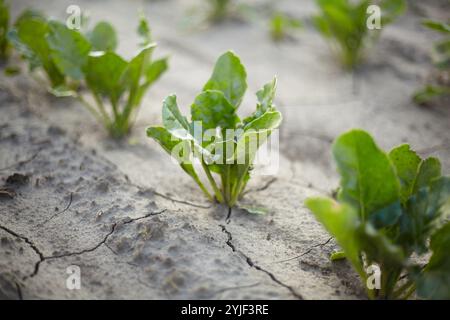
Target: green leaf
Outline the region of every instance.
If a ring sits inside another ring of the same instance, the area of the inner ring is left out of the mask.
[[[352,130],[340,136],[335,142],[332,149],[336,160],[341,177],[339,199],[355,206],[364,221],[369,217],[372,212],[381,209],[397,200],[400,192],[399,182],[396,176],[395,171],[387,155],[381,150],[377,146],[369,134],[361,130]]]
[[[117,37],[116,32],[114,28],[110,23],[104,21],[100,21],[102,22],[97,23],[92,31],[87,34],[87,37],[92,46],[92,50],[101,51],[114,51],[117,46]]]
[[[140,15],[139,23],[137,31],[139,36],[143,39],[143,42],[139,45],[143,46],[146,46],[152,42],[152,36],[150,27],[146,18],[144,14],[142,12]]]
[[[27,10],[16,20],[15,27],[8,34],[8,39],[23,57],[24,57],[29,61],[31,71],[37,67],[43,67],[53,87],[57,86],[64,83],[64,76],[58,69],[52,59],[50,49],[46,39],[49,29],[46,19],[38,13]]]
[[[10,18],[9,7],[7,4],[5,4],[3,0],[0,0],[0,59],[2,59],[6,58],[8,46],[7,35],[9,28],[9,22]]]
[[[443,86],[427,85],[424,89],[420,90],[414,94],[413,99],[416,103],[421,104],[425,104],[436,98],[450,95],[450,89],[446,87]]]
[[[441,176],[441,166],[440,162],[437,158],[431,157],[421,162],[419,169],[412,188],[412,194],[417,193],[421,188],[426,187],[435,179]]]
[[[209,90],[203,92],[197,96],[191,107],[191,117],[192,121],[201,121],[203,130],[212,129],[219,127],[223,129],[234,129],[239,120],[235,113],[236,109],[228,101],[222,92]]]
[[[177,130],[184,130],[188,132],[190,128],[188,120],[181,113],[178,107],[175,95],[170,95],[164,100],[163,104],[162,115],[164,127],[170,132]]]
[[[358,241],[368,260],[368,264],[375,262],[389,268],[402,268],[405,258],[405,254],[400,246],[395,245],[390,239],[381,232],[374,228],[369,222],[361,226],[359,234],[359,241]]]
[[[91,90],[100,95],[110,98],[113,104],[116,104],[124,90],[120,84],[121,77],[128,64],[125,60],[115,53],[111,52],[106,52],[102,53],[94,53],[89,56],[87,66],[85,69],[87,85]]]
[[[266,112],[262,115],[246,125],[245,125],[244,129],[245,131],[250,130],[256,130],[254,131],[263,130],[272,130],[278,128],[282,121],[282,116],[280,112],[278,111],[269,111],[267,112]]]
[[[211,90],[216,90],[221,91],[231,104],[236,108],[239,106],[247,88],[246,77],[246,72],[244,67],[241,63],[239,59],[233,52],[229,51],[220,56],[215,65],[213,73],[211,77],[205,85],[202,91]]]
[[[419,253],[425,252],[426,248],[426,242],[430,234],[434,229],[437,222],[444,218],[443,207],[450,202],[450,177],[441,177],[441,178],[433,180],[430,186],[421,189],[414,195],[408,201],[399,222],[399,233],[397,242]]]
[[[152,62],[147,68],[145,72],[146,82],[147,84],[151,84],[160,78],[163,73],[168,69],[168,59],[166,56],[165,58],[159,59]]]
[[[439,32],[447,34],[450,33],[450,24],[443,22],[436,21],[430,20],[426,20],[422,22],[423,25],[428,28]]]
[[[273,105],[273,100],[276,92],[276,88],[277,80],[275,76],[272,81],[264,85],[262,89],[261,89],[256,93],[258,101],[257,107],[255,112],[250,116],[244,119],[244,124],[247,124],[260,117],[267,111],[275,107]]]
[[[52,20],[49,24],[49,32],[47,36],[47,40],[50,48],[50,53],[53,60],[60,72],[76,80],[80,80],[84,77],[83,70],[87,63],[89,51],[90,53],[91,44],[86,40],[82,34],[74,30],[71,30],[61,23]]]
[[[402,201],[406,202],[413,192],[414,185],[416,181],[417,176],[419,167],[422,161],[420,157],[413,151],[411,150],[409,145],[405,144],[400,146],[399,146],[390,151],[389,156],[390,159],[394,165],[400,182],[401,190],[400,190]]]
[[[430,246],[433,253],[428,264],[423,272],[416,281],[417,293],[421,298],[432,299],[437,299],[450,300],[450,254],[449,256],[450,248],[450,222],[449,222],[432,235]]]
[[[190,176],[191,176],[204,192],[208,195],[208,191],[206,189],[203,185],[197,174],[193,165],[190,158],[191,154],[190,143],[187,141],[179,139],[171,134],[169,131],[162,127],[155,126],[147,128],[147,136],[152,138],[161,145],[166,152],[173,157],[176,156],[182,169]],[[174,149],[178,147],[178,150]]]
[[[359,221],[358,214],[352,207],[345,204],[340,204],[331,199],[323,198],[308,198],[305,202],[306,206],[313,212],[318,221],[322,223],[326,230],[334,237],[345,253],[345,257],[350,261],[355,269],[364,279],[365,275],[360,257],[360,252],[361,248],[358,239],[358,229],[360,224]]]

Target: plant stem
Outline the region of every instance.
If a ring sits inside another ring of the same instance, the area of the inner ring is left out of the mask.
[[[216,198],[218,202],[223,203],[224,201],[224,200],[220,191],[214,179],[211,174],[209,169],[203,159],[202,158],[201,163],[203,168],[212,187],[214,191]]]
[[[107,128],[110,126],[110,120],[108,116],[100,113],[89,103],[85,100],[81,94],[77,95],[78,100],[93,114],[96,119],[100,122]]]

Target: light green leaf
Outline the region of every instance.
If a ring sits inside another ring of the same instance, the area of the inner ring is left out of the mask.
[[[97,23],[92,31],[87,34],[87,37],[92,46],[92,50],[99,51],[114,51],[117,46],[117,37],[116,32],[114,28],[110,23],[104,21],[100,21],[102,22]]]
[[[49,24],[49,32],[47,36],[47,40],[50,48],[50,54],[55,64],[62,73],[76,80],[80,80],[84,77],[83,70],[87,62],[91,46],[89,42],[85,39],[83,35],[75,30],[71,30],[61,23],[52,20]]]
[[[406,202],[411,195],[413,191],[414,186],[420,165],[422,161],[420,157],[413,151],[411,150],[409,145],[405,144],[400,146],[399,146],[390,151],[389,157],[393,164],[396,169],[397,175],[400,181],[401,189],[401,193],[402,201]]]
[[[399,182],[396,175],[394,168],[386,154],[381,150],[377,146],[369,134],[361,130],[352,130],[340,136],[335,142],[333,146],[333,154],[336,160],[341,177],[339,199],[354,205],[358,210],[360,215],[364,221],[369,217],[371,213],[384,207],[394,202],[399,198],[400,190]]]
[[[239,58],[233,52],[229,51],[220,56],[215,65],[213,73],[211,77],[205,85],[202,91],[211,90],[216,90],[221,91],[231,104],[236,108],[239,106],[247,88],[246,77],[246,72],[244,67],[241,63]]]
[[[360,224],[359,222],[358,213],[351,207],[345,204],[340,204],[331,199],[323,198],[308,198],[305,203],[308,208],[313,212],[317,219],[333,237],[334,237],[345,253],[345,257],[350,261],[355,269],[364,280],[365,275],[360,257],[360,250],[361,250],[358,239],[358,229]]]
[[[190,128],[188,120],[181,113],[178,107],[175,95],[170,95],[165,99],[163,103],[162,116],[164,127],[169,131],[180,130],[184,130],[188,132]]]

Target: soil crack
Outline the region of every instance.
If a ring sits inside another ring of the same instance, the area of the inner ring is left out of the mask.
[[[226,244],[228,246],[232,249],[233,252],[236,252],[243,256],[246,262],[250,267],[262,272],[269,276],[272,281],[285,288],[290,291],[291,294],[298,299],[302,300],[304,299],[302,295],[296,291],[290,286],[284,283],[277,278],[274,274],[260,266],[254,263],[251,258],[244,253],[240,250],[239,251],[233,243],[232,244],[233,237],[230,231],[228,231],[226,227],[223,225],[219,225],[221,228],[222,232],[223,232],[227,235],[227,239]]]
[[[15,232],[4,226],[0,225],[0,229],[16,237],[21,239],[26,242],[39,257],[39,260],[35,264],[33,272],[23,278],[23,282],[24,281],[37,275],[39,271],[40,266],[44,261],[79,255],[95,251],[101,246],[105,244],[106,245],[109,238],[115,231],[118,225],[123,225],[132,223],[141,220],[164,213],[167,209],[163,209],[163,210],[150,213],[140,217],[134,218],[126,218],[118,222],[113,223],[109,232],[105,235],[101,241],[94,246],[90,248],[85,249],[78,251],[49,256],[45,256],[42,252],[30,239]],[[19,293],[19,286],[18,291]],[[21,295],[21,289],[20,292]]]
[[[281,263],[291,261],[297,259],[306,255],[310,253],[313,249],[318,247],[322,247],[328,244],[333,238],[334,237],[330,237],[329,239],[322,243],[317,244],[312,246],[300,255],[290,258],[274,262],[277,263]]]

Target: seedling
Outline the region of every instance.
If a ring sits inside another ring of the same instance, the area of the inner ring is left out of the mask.
[[[275,12],[270,21],[270,35],[274,41],[279,41],[284,40],[290,36],[293,31],[301,28],[302,24],[300,20],[290,17],[286,14],[279,12]]]
[[[316,0],[321,12],[320,15],[314,16],[314,23],[317,29],[326,39],[330,41],[334,51],[338,54],[342,63],[345,68],[352,69],[362,61],[366,50],[369,46],[373,45],[378,38],[381,30],[377,29],[369,30],[367,26],[367,21],[369,17],[367,10],[370,5],[377,4],[381,10],[381,28],[390,23],[405,10],[405,4],[404,0],[381,0],[377,1],[361,0],[354,1],[348,0]]]
[[[9,19],[10,21],[9,6],[3,1],[5,0],[0,0],[0,61],[5,60],[7,60],[6,59],[8,55],[9,44],[7,38],[7,33],[9,29]]]
[[[147,135],[157,141],[172,157],[176,158],[184,171],[191,176],[208,198],[226,204],[231,207],[235,205],[250,178],[250,174],[258,148],[264,143],[272,132],[280,125],[282,117],[273,104],[276,87],[276,79],[270,82],[257,92],[258,101],[255,112],[241,121],[237,115],[237,110],[247,89],[246,72],[238,57],[233,52],[225,52],[217,61],[212,75],[191,106],[191,121],[182,115],[178,107],[175,94],[168,96],[163,103],[162,112],[163,126],[152,126],[147,129]],[[201,181],[194,166],[195,158],[200,163],[213,190],[214,198]],[[221,183],[219,188],[214,176],[219,176]]]
[[[230,8],[232,4],[232,0],[208,0],[209,4],[211,8],[210,15],[210,20],[214,22],[219,22],[224,20],[230,13]]]
[[[353,130],[340,136],[333,145],[333,153],[341,177],[340,188],[337,199],[317,197],[307,199],[306,204],[316,217],[335,238],[348,260],[359,274],[365,285],[371,281],[368,266],[376,266],[381,270],[380,288],[366,286],[369,298],[392,299],[406,299],[416,292],[421,298],[442,299],[450,299],[450,223],[447,219],[450,212],[450,177],[442,176],[440,162],[435,158],[422,159],[407,145],[401,145],[386,153],[379,149],[370,135],[362,130]],[[431,255],[426,265],[420,265],[412,254],[424,259]]]
[[[437,75],[435,78],[433,83],[429,84],[421,90],[415,93],[414,97],[414,101],[419,104],[425,104],[437,98],[442,97],[450,96],[450,24],[442,22],[428,20],[423,22],[424,26],[432,30],[439,32],[446,37],[435,44],[435,50],[436,60],[435,64],[437,71]]]
[[[79,31],[70,29],[65,25],[56,21],[48,21],[40,15],[27,11],[18,21],[14,30],[10,33],[10,37],[17,48],[28,60],[32,69],[39,66],[44,69],[51,83],[51,92],[57,96],[73,96],[78,98],[88,109],[105,127],[113,138],[120,138],[128,133],[132,125],[143,96],[148,89],[167,69],[167,58],[152,61],[151,56],[156,44],[152,43],[150,29],[145,18],[141,18],[138,30],[143,39],[142,47],[135,57],[127,61],[114,52],[117,45],[117,37],[114,29],[108,22],[99,22],[86,36]],[[86,94],[79,88],[82,83],[86,86],[91,95],[95,105],[88,101]]]

